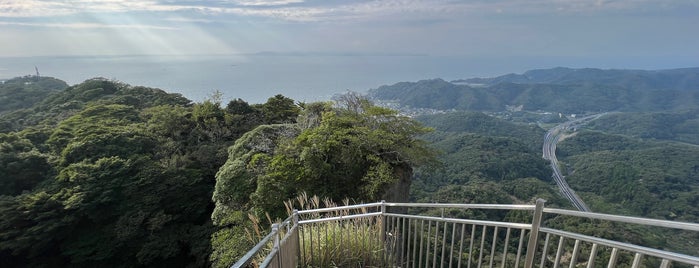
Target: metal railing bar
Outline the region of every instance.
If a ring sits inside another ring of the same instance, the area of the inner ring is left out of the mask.
[[[313,213],[320,213],[331,212],[349,210],[365,208],[374,207],[380,207],[382,203],[380,202],[375,202],[377,203],[372,203],[353,205],[334,207],[324,208],[305,210],[299,210],[297,214],[301,215]]]
[[[278,235],[277,234],[276,232],[271,232],[261,240],[247,253],[238,261],[231,266],[235,268],[240,267],[242,267],[248,264],[252,259],[252,257],[256,254],[272,239],[274,235]]]
[[[636,268],[640,266],[639,265],[641,261],[642,254],[638,253],[636,253],[634,257],[633,263],[632,264],[632,268]]]
[[[406,267],[409,267],[411,259],[414,259],[414,253],[412,258],[410,258],[410,253],[411,245],[410,243],[412,238],[411,235],[411,220],[407,219],[408,221],[406,229],[407,229],[407,236],[406,245],[404,248],[406,255],[404,259],[406,264]],[[413,248],[415,243],[413,241]],[[406,220],[405,218],[404,221]]]
[[[523,247],[524,244],[525,230],[521,229],[523,230],[520,230],[520,238],[519,240],[518,249],[515,262],[515,267],[519,267],[519,263],[521,258],[521,254]]]
[[[615,267],[619,249],[615,247],[615,248],[612,249],[612,252],[608,263],[607,268],[613,268]]]
[[[593,243],[590,251],[590,255],[588,259],[588,262],[586,268],[593,268],[594,266],[594,262],[596,257],[598,244],[597,243]]]
[[[483,252],[485,241],[487,226],[483,224],[481,239],[479,254],[478,265],[479,268],[481,267],[482,263]]]
[[[433,268],[436,267],[437,257],[437,250],[439,241],[438,240],[439,228],[440,222],[436,221],[438,222],[435,222],[435,233],[434,237],[433,256],[433,262],[432,266]]]
[[[264,260],[260,265],[260,267],[267,267],[271,263],[273,258],[277,256],[278,248],[273,248],[271,252],[268,254]]]
[[[472,253],[474,242],[474,238],[476,229],[476,225],[474,224],[472,224],[472,230],[470,236],[470,237],[469,256],[467,268],[471,268],[471,263]]]
[[[582,217],[593,219],[607,220],[612,221],[653,226],[671,228],[694,231],[699,231],[699,223],[680,222],[663,220],[651,219],[635,217],[614,215],[589,212],[584,212],[560,209],[548,208],[544,208],[544,212],[554,214]]]
[[[358,233],[361,233],[361,244],[360,248],[362,248],[362,252],[365,253],[369,251],[370,247],[369,243],[367,241],[367,236],[368,232],[367,227],[362,219],[360,219],[359,229],[360,227],[360,229]],[[385,222],[383,218],[379,218],[377,219],[382,222],[380,222],[382,231],[386,229],[383,225]],[[380,232],[379,236],[383,236],[385,234],[382,232]],[[369,266],[371,266],[371,263],[369,263]]]
[[[511,210],[534,210],[535,206],[533,205],[526,205],[504,204],[467,204],[445,203],[384,203],[385,206],[396,207],[400,207],[417,208],[421,207],[436,208],[451,208],[474,209],[488,209]]]
[[[670,261],[666,259],[663,259],[661,263],[660,268],[669,268],[670,266]]]
[[[509,241],[511,230],[512,229],[508,227],[506,231],[506,235],[504,243],[503,257],[502,259],[501,268],[504,268],[507,260],[507,254]]]
[[[458,259],[458,262],[457,267],[459,268],[461,267],[463,248],[463,242],[465,231],[466,224],[462,223],[461,226],[462,226],[461,230],[460,239]],[[454,224],[456,224],[455,222]]]
[[[491,250],[489,264],[489,268],[493,268],[493,264],[494,260],[496,245],[497,244],[498,226],[494,227],[493,237],[493,241],[491,246]]]
[[[699,264],[699,257],[697,257],[671,252],[629,244],[611,240],[578,234],[559,230],[546,228],[541,228],[540,231],[551,234],[563,236],[574,239],[577,239],[588,242],[595,243],[611,247],[630,251],[665,259],[682,262],[698,266]]]
[[[299,226],[299,234],[300,238],[299,245],[300,246],[299,251],[299,263],[304,262],[302,261],[306,259],[305,245],[306,245],[304,237],[305,237],[305,228]]]
[[[311,223],[311,227],[309,231],[309,235],[310,241],[309,240],[310,248],[310,262],[313,263],[314,261],[315,256],[314,252],[313,239],[313,233],[315,232],[311,231],[314,229],[313,226],[315,224]]]
[[[515,240],[516,231],[521,232],[514,266],[518,268],[521,262],[530,268],[538,252],[538,234],[544,232],[546,236],[541,253],[541,268],[552,261],[555,268],[565,265],[571,268],[578,267],[578,261],[587,258],[586,268],[593,268],[596,260],[600,261],[597,255],[600,249],[611,249],[607,267],[612,268],[617,265],[619,258],[634,255],[632,267],[648,265],[648,257],[661,259],[660,267],[667,268],[677,262],[699,268],[699,256],[688,255],[612,240],[548,228],[540,228],[536,222],[537,214],[545,213],[590,219],[699,232],[699,223],[680,222],[549,208],[538,209],[538,205],[468,204],[403,203],[390,203],[382,202],[298,211],[279,224],[231,267],[251,265],[253,261],[259,261],[264,253],[268,253],[259,267],[280,265],[299,261],[299,266],[314,265],[332,265],[331,256],[324,251],[339,252],[341,257],[351,249],[345,245],[357,245],[356,249],[365,251],[363,265],[392,265],[398,267],[437,267],[438,259],[440,268],[456,266],[461,267],[463,261],[468,260],[468,268],[476,261],[475,252],[479,252],[477,267],[485,266],[485,258],[489,257],[488,267],[508,268],[508,254],[511,234]],[[523,223],[451,218],[444,218],[448,208],[464,209],[521,210],[534,212],[534,220],[530,223]],[[385,206],[392,207],[440,209],[441,217],[392,213],[387,213]],[[555,261],[548,254],[549,241],[557,235],[559,238]],[[376,239],[369,237],[377,230],[381,233],[381,244],[376,245]],[[522,256],[526,234],[529,234],[526,261]],[[503,248],[498,248],[500,233],[505,233]],[[465,253],[465,235],[469,235],[468,259]],[[321,224],[335,221],[348,221],[337,225]],[[480,234],[480,250],[473,247]],[[490,248],[490,256],[485,256],[486,242]],[[465,232],[468,224],[472,226],[470,235]],[[307,220],[298,220],[299,215],[306,215]],[[459,239],[458,257],[456,250],[456,239]],[[487,240],[490,236],[489,230],[493,231],[491,242]],[[587,257],[588,245],[592,245]],[[503,255],[496,258],[499,251]],[[270,247],[273,238],[275,244]],[[457,235],[458,228],[462,232]]]
[[[298,224],[303,225],[313,223],[321,223],[323,222],[334,221],[352,219],[366,218],[378,216],[382,215],[381,212],[374,212],[372,213],[358,214],[354,215],[342,216],[323,218],[306,220],[302,220],[298,222]]]
[[[269,266],[269,265],[276,256],[279,261],[278,256],[278,252],[280,251],[279,232],[279,224],[273,224],[272,227],[272,232],[270,232],[276,234],[273,236],[274,242],[273,247],[269,254],[268,254],[264,260],[261,265],[261,267],[265,267]]]
[[[577,240],[576,238],[574,245],[572,256],[570,261],[569,268],[575,268],[576,265],[579,252],[579,250],[580,240]]]
[[[428,267],[429,261],[430,241],[431,235],[431,225],[432,221],[428,221],[428,229],[426,237],[427,237],[426,240],[427,242],[425,250],[426,250],[425,254],[426,254],[424,266],[427,267]]]
[[[565,238],[564,236],[560,236],[557,250],[553,268],[558,268],[559,266],[563,251],[563,246]]]
[[[422,235],[420,235],[420,243],[419,252],[419,256],[418,267],[421,263],[422,265],[423,254],[423,250],[424,234]],[[420,227],[420,232],[423,232],[424,228],[424,218],[421,222]],[[429,232],[428,235],[429,237]],[[429,222],[428,223],[429,225]],[[416,234],[417,236],[417,233]]]
[[[282,239],[281,238],[280,245],[284,245],[289,242],[290,239],[292,239],[290,235],[285,235]],[[298,229],[298,226],[293,226],[288,232],[288,234],[294,234],[292,233]]]
[[[527,253],[525,258],[524,268],[532,268],[534,261],[536,248],[538,243],[539,233],[539,229],[541,226],[541,221],[543,213],[544,206],[546,201],[540,198],[536,200],[535,209],[532,216],[531,226],[531,230],[529,235],[529,239],[527,245]]]
[[[403,268],[406,258],[405,253],[409,246],[409,243],[408,247],[406,247],[406,242],[408,243],[410,242],[410,231],[409,233],[410,224],[408,223],[406,227],[406,220],[404,217],[402,220],[402,226],[400,234],[401,234],[400,241],[401,239],[400,258],[398,266]],[[408,235],[404,239],[404,233]],[[407,229],[407,232],[403,232],[406,231]]]
[[[544,264],[546,264],[546,258],[548,253],[549,247],[549,239],[551,238],[551,234],[546,234],[546,238],[544,242],[544,247],[545,248],[541,249],[541,263],[539,266],[539,268],[544,268]],[[541,231],[541,229],[538,230]]]
[[[431,221],[435,221],[463,223],[473,224],[480,225],[494,226],[506,228],[509,227],[517,229],[522,229],[531,230],[531,224],[519,223],[490,221],[476,220],[463,219],[445,218],[431,216],[409,215],[405,214],[401,214],[387,213],[386,215],[416,219],[422,219]],[[330,219],[329,217],[325,219]]]
[[[449,258],[448,267],[453,267],[452,264],[453,260],[454,244],[456,232],[456,224],[458,223],[452,223],[452,234],[450,248],[450,253]]]

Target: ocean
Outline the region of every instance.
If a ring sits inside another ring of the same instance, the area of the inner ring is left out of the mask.
[[[277,93],[304,102],[330,100],[334,95],[349,91],[364,93],[370,89],[399,82],[441,78],[448,81],[458,79],[477,77],[490,77],[512,73],[520,73],[532,69],[562,66],[569,67],[622,68],[636,68],[657,69],[665,67],[681,67],[673,64],[660,64],[656,61],[640,61],[636,59],[621,59],[615,63],[593,58],[557,57],[513,57],[406,55],[323,54],[301,53],[259,53],[255,54],[186,56],[118,56],[0,57],[0,79],[35,74],[35,65],[42,76],[52,76],[73,85],[94,77],[103,77],[135,85],[159,88],[171,93],[179,93],[191,100],[199,102],[211,97],[216,90],[222,92],[224,104],[231,99],[240,98],[250,103],[262,103]]]
[[[448,80],[485,75],[498,75],[497,70],[484,69],[482,65],[466,58],[415,55],[283,55],[270,54],[186,56],[96,56],[36,57],[10,57],[0,58],[0,79],[35,74],[35,65],[41,76],[55,77],[73,85],[94,77],[102,77],[136,85],[159,88],[168,92],[179,93],[194,101],[201,101],[211,97],[215,91],[221,91],[224,101],[240,98],[251,103],[261,103],[278,93],[296,100],[306,102],[328,100],[335,95],[348,91],[363,93],[372,88],[404,81],[416,81],[424,79],[442,78]]]

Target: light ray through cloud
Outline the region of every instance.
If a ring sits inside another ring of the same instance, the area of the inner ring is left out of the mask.
[[[632,1],[590,0],[483,0],[461,1],[431,0],[355,0],[227,0],[211,1],[175,0],[0,0],[0,31],[21,33],[21,40],[28,40],[42,32],[57,31],[76,36],[102,36],[110,41],[117,38],[98,31],[107,29],[110,34],[122,35],[121,39],[142,51],[193,54],[205,50],[214,53],[272,51],[290,51],[354,53],[398,53],[440,55],[515,55],[523,56],[546,55],[615,55],[633,56],[645,50],[652,51],[651,43],[657,43],[654,35],[663,36],[669,49],[691,57],[699,53],[688,48],[699,44],[692,25],[699,25],[699,1],[636,0]],[[36,48],[22,52],[21,45],[0,44],[0,55],[63,54],[58,49]],[[85,53],[101,53],[105,48],[86,50]],[[112,51],[123,51],[122,47]]]

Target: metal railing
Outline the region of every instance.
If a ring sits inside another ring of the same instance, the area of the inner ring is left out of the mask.
[[[639,242],[637,235],[622,233],[631,230],[646,232],[651,228],[660,235],[672,236],[674,242],[681,244],[699,244],[699,224],[546,208],[543,200],[537,200],[536,205],[458,204],[394,203],[381,202],[349,206],[297,211],[282,223],[273,225],[272,231],[232,267],[463,267],[467,268],[486,267],[570,267],[663,267],[699,267],[699,252],[689,252],[685,249],[670,249],[652,248]],[[570,221],[589,227],[590,233],[577,233],[557,228],[561,221]]]

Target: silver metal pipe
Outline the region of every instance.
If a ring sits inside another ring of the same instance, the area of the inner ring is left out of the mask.
[[[504,243],[503,255],[502,259],[501,268],[504,268],[507,260],[507,253],[508,249],[509,241],[511,230],[511,228],[507,228],[506,233],[506,235]]]
[[[590,255],[588,259],[588,262],[586,268],[594,268],[594,264],[597,252],[598,244],[594,243],[593,243],[590,251]]]
[[[494,227],[491,250],[489,264],[489,268],[493,268],[493,264],[495,255],[496,245],[497,244],[498,226]]]
[[[565,238],[562,236],[559,237],[559,242],[557,250],[553,268],[558,268],[559,266],[562,254],[564,241]]]
[[[572,216],[612,221],[629,223],[662,227],[679,229],[693,231],[699,231],[699,223],[693,223],[670,221],[635,217],[614,215],[598,213],[576,211],[560,209],[548,208],[544,208],[543,211],[547,213]]]
[[[692,256],[671,252],[639,246],[606,239],[578,234],[554,229],[542,228],[539,231],[547,233],[563,236],[570,238],[612,247],[616,249],[622,249],[656,257],[685,263],[697,266],[699,263],[699,257]]]
[[[531,225],[529,224],[518,223],[489,221],[477,220],[460,219],[446,218],[443,219],[439,217],[427,216],[414,215],[398,214],[388,213],[387,215],[399,217],[404,217],[414,219],[421,219],[431,221],[435,221],[463,223],[471,224],[488,226],[492,227],[496,226],[505,228],[509,227],[517,229],[531,229]]]
[[[436,208],[450,208],[473,209],[488,209],[511,210],[534,210],[536,205],[525,205],[503,204],[465,204],[443,203],[385,203],[386,206],[395,207],[402,207],[415,208],[419,207]],[[372,203],[375,204],[381,204],[379,203]]]

